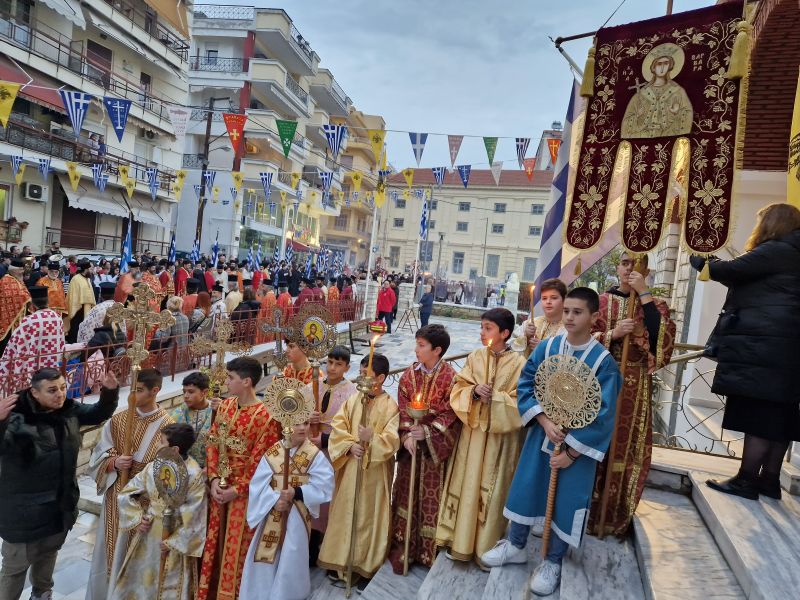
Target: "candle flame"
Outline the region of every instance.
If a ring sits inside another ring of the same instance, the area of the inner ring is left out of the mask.
[[[491,338],[490,340],[488,340],[487,346],[490,350],[493,342],[493,341]]]
[[[531,285],[531,294],[533,294],[535,290],[535,285]]]
[[[379,334],[375,334],[377,335],[373,336],[371,343],[372,345],[376,345],[375,344],[380,337],[380,335]]]

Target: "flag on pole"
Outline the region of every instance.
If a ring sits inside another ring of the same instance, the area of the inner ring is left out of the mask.
[[[262,262],[262,245],[260,241],[259,242],[257,247],[256,258],[255,256],[256,262],[256,264],[260,266]]]
[[[200,257],[200,243],[198,239],[195,239],[192,250],[190,254],[190,259],[195,263],[199,261]]]
[[[146,171],[148,182],[152,200],[155,201],[157,197],[158,187],[159,189],[158,174],[158,169],[154,167],[148,167]]]
[[[123,244],[121,257],[120,272],[124,273],[129,271],[128,263],[132,260],[133,255],[132,246],[132,219],[130,214],[128,220],[128,230]]]
[[[346,125],[338,125],[328,124],[323,126],[323,131],[327,140],[329,148],[334,159],[338,156],[342,145],[347,135],[347,129]]]
[[[443,185],[443,181],[446,170],[446,167],[433,167],[432,170],[438,188]]]
[[[76,139],[79,137],[82,126],[89,109],[93,96],[84,92],[60,89],[59,92],[64,106],[71,121]]]
[[[427,238],[428,226],[428,202],[426,197],[423,203],[421,217],[420,221],[419,236],[420,240],[424,240]]]
[[[280,248],[279,244],[276,244],[273,255],[273,259],[276,263],[281,260],[279,259],[281,258],[280,253]]]
[[[176,260],[176,236],[173,230],[171,237],[171,239],[168,254],[168,261],[174,263]]]
[[[127,99],[110,97],[106,96],[103,101],[110,119],[113,129],[120,143],[122,140],[126,126],[132,101]]]
[[[306,278],[310,278],[311,274],[312,262],[312,253],[309,253],[307,257],[305,268],[305,276]]]
[[[247,260],[248,266],[252,265],[254,260],[253,251],[253,247],[251,243],[248,253],[246,260]]]
[[[418,168],[419,167],[421,159],[427,139],[428,133],[415,133],[409,132],[409,136],[412,147],[417,164]]]
[[[515,141],[519,168],[523,170],[523,162],[529,146],[531,138],[516,138]]]
[[[218,231],[215,238],[215,242],[212,248],[212,254],[211,261],[214,267],[218,264],[219,251],[218,236]]]
[[[294,251],[290,240],[286,240],[285,258],[288,263],[291,263],[294,256]]]

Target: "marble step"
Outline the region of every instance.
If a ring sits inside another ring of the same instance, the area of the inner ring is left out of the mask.
[[[407,576],[397,575],[393,572],[391,564],[388,559],[367,586],[361,596],[365,600],[395,600],[399,598],[410,599],[415,597],[429,572],[428,568],[417,565],[411,566]]]
[[[794,498],[788,497],[780,501],[764,498],[757,501],[747,500],[715,491],[704,484],[709,474],[694,471],[690,476],[693,484],[692,497],[707,526],[731,568],[748,600],[773,600],[777,598],[797,598],[800,587],[800,571],[796,568],[800,550],[800,511]]]
[[[438,555],[432,567],[418,591],[417,600],[481,600],[489,577],[489,573],[481,570],[472,562],[450,561],[442,550]]]
[[[483,594],[483,600],[493,600],[501,598],[511,600],[525,600],[534,597],[529,590],[529,580],[533,571],[542,560],[540,555],[541,539],[532,535],[528,538],[527,551],[529,561],[525,564],[511,564],[491,569]],[[563,597],[557,588],[553,595],[535,598],[542,598],[546,600],[559,600]]]
[[[691,499],[683,495],[646,488],[634,518],[635,545],[644,587],[644,596],[649,600],[691,600],[714,599],[737,600],[746,598],[740,586]]]
[[[103,497],[97,495],[97,487],[94,479],[86,475],[80,475],[78,479],[80,493],[80,497],[78,503],[78,509],[99,516],[102,508]]]
[[[585,534],[580,548],[571,550],[565,558],[562,569],[562,578],[560,590],[560,600],[641,600],[645,597],[635,549],[630,539],[620,542],[614,537],[601,540]]]

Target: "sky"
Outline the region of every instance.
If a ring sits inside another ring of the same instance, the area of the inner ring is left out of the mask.
[[[391,2],[384,0],[266,0],[262,2],[226,0],[232,4],[284,9],[321,59],[320,66],[328,68],[359,110],[384,117],[388,131],[387,140],[389,161],[397,170],[416,165],[407,131],[429,133],[420,167],[450,166],[447,134],[474,136],[465,137],[456,163],[488,168],[482,136],[500,136],[495,159],[504,161],[504,168],[517,168],[514,137],[532,137],[528,155],[532,155],[543,130],[564,119],[574,74],[548,38],[592,32],[602,25],[622,0],[402,0]],[[609,27],[664,15],[667,0],[626,0],[609,22]],[[583,70],[591,38],[564,44],[564,48]],[[674,13],[713,5],[716,0],[674,0]]]

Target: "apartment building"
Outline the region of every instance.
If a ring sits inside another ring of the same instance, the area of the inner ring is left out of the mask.
[[[7,127],[0,127],[0,152],[8,162],[10,156],[22,156],[26,168],[19,186],[7,162],[0,171],[0,244],[30,244],[35,252],[57,240],[66,252],[118,255],[130,219],[136,249],[164,254],[168,248],[173,209],[175,172],[181,165],[182,152],[176,148],[174,129],[167,115],[168,104],[185,104],[188,90],[189,18],[184,9],[166,3],[163,10],[132,0],[0,0],[0,80],[28,84],[19,91]],[[57,88],[86,92],[94,97],[80,133],[75,134]],[[123,138],[119,142],[103,103],[104,97],[133,100]],[[109,178],[104,192],[93,185],[92,165],[102,164]],[[74,192],[67,176],[67,162],[78,162],[81,181]],[[136,186],[130,198],[124,187],[119,168],[127,166]],[[153,201],[148,183],[148,168],[158,168],[157,196]],[[38,169],[40,158],[51,158],[50,171],[43,174]],[[7,224],[10,219],[25,226]]]
[[[490,170],[471,170],[468,188],[464,188],[457,172],[447,173],[443,185],[437,188],[431,169],[416,169],[413,180],[415,189],[422,188],[432,195],[429,204],[429,224],[427,240],[420,242],[420,270],[451,281],[474,281],[483,276],[488,284],[503,283],[511,273],[516,272],[521,281],[532,281],[535,276],[544,220],[548,209],[553,171],[534,171],[530,181],[523,170],[503,170],[497,186]],[[422,211],[422,200],[412,194],[410,198],[404,198],[405,179],[401,173],[390,177],[390,193],[380,221],[378,240],[382,266],[391,271],[410,271],[413,267]]]
[[[180,223],[201,222],[201,249],[207,253],[216,241],[229,255],[245,257],[251,248],[261,243],[263,253],[271,255],[275,246],[284,247],[288,240],[297,254],[320,248],[328,220],[340,217],[339,206],[323,206],[319,170],[334,172],[331,189],[334,200],[343,188],[342,155],[334,162],[321,126],[331,123],[345,123],[350,118],[352,103],[328,69],[320,67],[320,58],[283,9],[195,4],[193,34],[189,60],[191,116],[182,166],[189,171],[179,213]],[[221,111],[236,112],[247,116],[244,132],[245,142],[240,153],[232,152]],[[219,196],[208,201],[200,218],[199,199],[193,191],[206,164],[209,171],[216,171],[215,186],[219,188]],[[297,129],[288,157],[284,153],[275,120],[297,121]],[[196,236],[193,227],[178,228],[177,248],[189,250]],[[271,212],[259,174],[263,172],[273,173],[270,196],[275,205]],[[233,199],[231,171],[241,171],[244,178],[241,192]],[[296,189],[292,187],[292,172],[303,175]],[[286,195],[287,206],[281,207],[281,191]],[[342,147],[347,151],[349,140]]]

